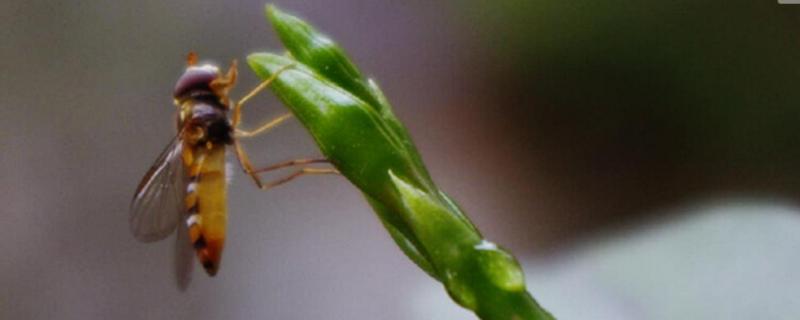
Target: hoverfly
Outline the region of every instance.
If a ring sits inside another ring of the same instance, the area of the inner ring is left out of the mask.
[[[179,288],[184,289],[188,286],[193,265],[192,248],[208,275],[213,276],[218,272],[225,240],[227,216],[226,207],[226,175],[225,156],[227,147],[232,146],[244,172],[249,175],[260,189],[267,189],[289,181],[304,174],[322,174],[337,173],[336,169],[324,168],[302,167],[290,175],[268,183],[262,183],[258,174],[278,169],[328,161],[324,159],[301,159],[284,162],[261,169],[254,168],[238,140],[265,132],[291,117],[291,113],[280,116],[251,131],[238,129],[241,118],[241,109],[244,103],[268,86],[280,73],[290,66],[285,67],[255,88],[237,102],[230,101],[229,92],[236,82],[237,72],[235,59],[225,75],[213,64],[198,65],[195,53],[189,53],[188,66],[175,85],[173,95],[177,111],[177,133],[172,139],[140,182],[131,203],[129,221],[131,231],[136,239],[143,242],[150,242],[164,239],[177,229],[176,244],[176,274]]]

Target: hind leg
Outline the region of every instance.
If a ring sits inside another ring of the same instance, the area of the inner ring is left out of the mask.
[[[320,174],[339,174],[338,170],[331,168],[318,168],[306,167],[299,169],[287,176],[271,181],[264,183],[259,175],[261,173],[268,172],[284,168],[319,163],[329,163],[328,159],[296,159],[276,164],[259,169],[254,168],[247,154],[242,147],[239,141],[235,139],[234,144],[235,152],[244,171],[251,177],[258,188],[264,190],[283,184],[303,175]]]

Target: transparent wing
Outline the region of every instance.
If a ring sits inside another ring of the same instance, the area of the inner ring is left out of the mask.
[[[177,228],[177,233],[175,245],[175,275],[178,287],[180,291],[185,291],[188,287],[191,281],[194,263],[194,251],[190,243],[190,240],[188,234],[188,228],[186,224],[187,223],[179,222]],[[180,217],[187,217],[183,213]]]
[[[182,145],[179,134],[170,142],[141,181],[131,203],[129,221],[131,232],[138,241],[149,242],[160,240],[172,233],[176,226],[183,210],[183,200],[185,192],[186,179],[182,165],[181,157]]]

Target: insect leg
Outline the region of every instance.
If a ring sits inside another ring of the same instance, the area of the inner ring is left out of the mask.
[[[236,128],[236,138],[249,138],[269,130],[273,128],[287,120],[292,117],[292,113],[287,113],[267,122],[260,127],[256,129],[251,131],[247,131]]]
[[[281,73],[289,68],[294,66],[294,64],[290,64],[280,68],[280,69],[253,89],[247,94],[234,104],[233,111],[231,122],[234,128],[235,128],[239,125],[241,117],[241,109],[243,105],[257,94],[262,91],[270,85]]]
[[[241,166],[245,173],[249,175],[253,180],[256,185],[260,188],[263,186],[258,175],[254,171],[252,164],[250,161],[248,156],[241,145],[238,139],[234,139],[234,149],[238,160]]]
[[[309,164],[320,163],[329,163],[329,160],[322,158],[318,158],[314,159],[299,159],[291,160],[275,164],[264,168],[258,169],[253,171],[253,173],[260,173],[267,172],[293,166]]]
[[[339,174],[338,170],[331,168],[302,168],[289,175],[272,181],[266,184],[262,184],[259,189],[266,190],[288,182],[294,179],[304,175],[315,174],[313,175],[322,174]]]
[[[236,84],[238,76],[237,62],[238,61],[234,59],[225,75],[216,78],[210,83],[210,87],[215,94],[219,97],[223,104],[223,105],[228,106],[230,105],[230,100],[229,93],[231,89]]]
[[[317,168],[306,167],[297,170],[293,173],[289,175],[272,181],[266,184],[262,183],[259,187],[263,190],[266,190],[288,182],[303,175],[312,174],[341,174],[338,170],[331,168]],[[299,165],[303,165],[317,163],[329,163],[329,160],[322,158],[318,158],[316,159],[297,159],[283,162],[253,171],[254,174],[272,171],[288,167]]]
[[[258,174],[292,166],[303,165],[318,163],[325,163],[330,162],[326,159],[299,159],[287,161],[259,169],[254,169],[247,154],[238,140],[234,140],[234,148],[238,159],[245,173],[251,177],[258,188],[265,190],[282,184],[290,181],[300,176],[308,174],[339,174],[338,170],[331,168],[302,168],[287,176],[264,184]]]

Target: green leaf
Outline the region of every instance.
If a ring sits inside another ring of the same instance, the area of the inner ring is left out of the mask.
[[[363,193],[394,241],[415,264],[444,285],[448,293],[457,303],[473,311],[483,319],[554,319],[526,292],[523,272],[513,256],[485,239],[458,206],[433,183],[406,129],[393,113],[391,106],[375,82],[364,77],[337,44],[303,21],[268,5],[267,15],[290,54],[286,56],[267,53],[256,53],[248,57],[249,66],[262,80],[280,72],[270,88],[311,134],[323,153],[339,171]]]
[[[345,89],[365,101],[372,107],[377,108],[382,107],[359,71],[346,56],[343,49],[326,36],[318,32],[312,27],[298,18],[282,12],[271,5],[267,5],[266,10],[267,16],[272,23],[281,40],[295,59],[304,63],[340,87]]]
[[[266,5],[266,14],[284,45],[296,60],[303,63],[327,79],[361,99],[378,112],[384,123],[388,126],[398,143],[404,144],[409,159],[414,162],[416,167],[420,170],[417,174],[424,176],[425,180],[430,180],[429,175],[422,162],[416,149],[405,128],[394,115],[390,105],[380,89],[374,81],[364,78],[361,73],[347,56],[342,48],[325,35],[318,32],[310,25],[298,18],[282,12],[271,5]]]
[[[330,161],[350,180],[371,197],[378,199],[393,197],[394,188],[389,179],[387,169],[392,168],[406,176],[417,177],[417,183],[424,178],[417,175],[418,169],[409,159],[408,151],[400,138],[393,134],[392,128],[383,121],[380,115],[365,102],[304,65],[287,57],[266,53],[259,53],[248,56],[248,62],[257,75],[263,78],[267,77],[289,65],[294,66],[284,70],[271,86],[272,90],[290,109],[311,134]]]
[[[396,227],[404,225],[396,222],[392,223],[397,214],[392,211],[381,203],[365,195],[367,200],[373,208],[392,238],[407,256],[430,276],[438,279],[438,275],[435,270],[429,259],[426,255],[423,250],[418,247],[420,244],[408,236],[412,234],[407,230],[400,230]]]

